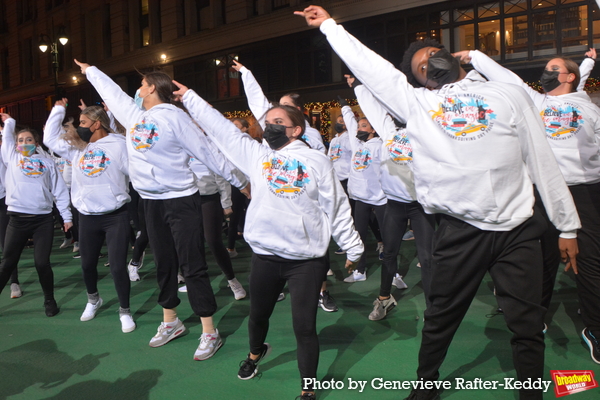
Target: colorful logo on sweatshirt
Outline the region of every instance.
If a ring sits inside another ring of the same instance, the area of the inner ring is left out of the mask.
[[[311,181],[308,171],[305,165],[293,158],[273,157],[270,162],[263,163],[263,176],[266,180],[269,190],[278,197],[288,199],[294,199],[301,195],[305,190],[307,186]]]
[[[29,177],[38,178],[44,174],[48,169],[45,163],[42,159],[38,158],[23,157],[23,158],[19,160],[18,165],[19,168],[23,174]]]
[[[80,159],[78,165],[79,170],[86,176],[93,178],[97,177],[103,174],[107,168],[111,161],[106,152],[106,151],[101,148],[97,147],[87,151]]]
[[[329,150],[329,154],[330,160],[334,162],[341,158],[343,151],[342,147],[340,143],[335,143],[335,144],[331,146]]]
[[[574,105],[570,103],[564,103],[559,106],[550,106],[548,107],[540,113],[545,125],[547,138],[551,140],[565,140],[575,136],[585,122],[583,119],[582,112]]]
[[[371,164],[373,160],[370,150],[366,146],[354,153],[351,161],[353,169],[357,171],[363,171],[367,169]]]
[[[402,130],[397,131],[392,140],[388,140],[385,145],[388,151],[388,154],[390,158],[394,163],[403,165],[408,163],[412,161],[412,146],[410,143],[407,135],[405,129],[400,129]]]
[[[144,120],[134,126],[131,130],[130,139],[133,146],[135,150],[143,153],[151,149],[156,143],[159,139],[159,133],[157,125],[153,121],[148,121]]]
[[[484,97],[474,94],[464,94],[454,97],[446,97],[443,102],[439,104],[438,110],[430,110],[432,120],[438,124],[446,133],[451,138],[458,141],[472,141],[482,138],[494,126],[494,121],[497,117],[495,113],[491,110]]]

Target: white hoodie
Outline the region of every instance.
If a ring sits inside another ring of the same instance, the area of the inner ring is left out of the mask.
[[[63,132],[62,122],[66,113],[65,107],[57,105],[53,107],[44,130],[44,144],[53,151],[74,165],[72,177],[71,192],[72,203],[77,210],[85,215],[100,215],[110,213],[120,208],[131,200],[128,192],[129,185],[128,170],[128,160],[124,135],[112,133],[92,143],[88,143],[86,147],[82,149],[72,146],[60,137]]]
[[[536,184],[550,218],[564,238],[574,238],[580,223],[573,201],[544,135],[544,128],[535,107],[522,88],[487,81],[473,70],[461,81],[445,85],[439,91],[411,87],[404,75],[390,63],[360,43],[332,19],[327,19],[320,28],[333,48],[352,72],[397,119],[406,120],[414,152],[413,169],[418,200],[427,213],[443,213],[462,220],[482,230],[495,231],[510,231],[532,216],[534,200],[532,182]]]
[[[359,85],[354,89],[361,109],[371,125],[381,137],[382,145],[380,156],[380,180],[382,189],[388,199],[405,203],[417,200],[413,173],[410,167],[412,163],[412,147],[405,128],[398,129],[394,122],[382,105],[377,100],[363,85]]]
[[[255,253],[265,255],[276,255],[287,259],[300,260],[322,257],[326,254],[331,237],[346,251],[349,260],[358,261],[363,251],[363,245],[353,225],[349,203],[341,185],[337,179],[331,163],[325,154],[312,150],[301,141],[297,140],[276,151],[261,145],[247,135],[243,134],[229,121],[190,89],[183,95],[183,102],[194,118],[211,137],[225,155],[249,178],[252,185],[252,198],[247,213],[244,237]]]
[[[1,147],[2,159],[7,169],[5,178],[7,211],[19,213],[37,215],[48,214],[52,212],[54,201],[65,223],[73,221],[69,206],[70,201],[68,190],[61,175],[57,171],[56,166],[53,160],[36,153],[28,158],[16,151],[16,139],[14,131],[16,122],[11,118],[6,120],[3,135],[3,142]]]
[[[331,139],[328,151],[328,156],[333,163],[336,175],[341,182],[349,178],[350,171],[351,155],[352,157],[349,141],[349,135],[347,130]]]
[[[522,87],[531,98],[538,109],[545,125],[546,137],[555,156],[563,176],[568,185],[589,184],[600,182],[600,110],[583,90],[557,96],[540,93],[534,90],[519,77],[511,71],[501,66],[484,54],[478,51],[470,51],[471,63],[475,69],[484,74],[492,81],[515,84]]]
[[[242,80],[250,109],[256,119],[264,130],[265,128],[265,113],[273,106],[267,99],[260,86],[251,72],[245,66],[240,69]],[[305,121],[305,132],[302,139],[306,141],[312,148],[320,151],[326,153],[327,151],[324,145],[320,132],[309,125],[307,121]]]
[[[87,78],[100,95],[117,120],[127,128],[127,149],[129,157],[129,176],[134,187],[143,199],[168,199],[188,196],[197,192],[196,179],[188,164],[190,157],[194,157],[202,162],[214,172],[226,178],[231,176],[224,159],[215,158],[209,148],[208,139],[185,112],[172,104],[161,103],[148,110],[141,110],[125,92],[107,76],[95,67],[88,67],[86,71]]]

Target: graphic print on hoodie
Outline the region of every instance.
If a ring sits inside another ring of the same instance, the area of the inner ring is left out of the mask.
[[[356,151],[352,158],[352,165],[355,171],[363,171],[367,169],[371,164],[373,160],[371,152],[367,147],[362,148]]]
[[[18,166],[23,174],[29,177],[38,178],[44,175],[44,174],[48,169],[43,160],[37,158],[23,157],[19,162]]]
[[[411,145],[405,129],[402,129],[397,132],[391,140],[386,141],[385,146],[388,152],[389,158],[396,164],[404,165],[412,161],[412,147]]]
[[[306,190],[306,186],[311,182],[306,165],[297,160],[292,158],[287,158],[279,156],[275,156],[268,162],[263,163],[263,169],[262,173],[266,181],[269,190],[279,198],[294,199],[298,197]]]
[[[96,148],[88,150],[80,159],[78,165],[79,169],[85,176],[90,177],[97,177],[103,174],[107,168],[111,161],[107,154],[105,150],[97,146]]]
[[[159,134],[157,125],[152,121],[148,121],[144,118],[141,122],[137,124],[132,128],[130,138],[134,149],[139,152],[145,152],[151,149],[156,143],[159,139]]]
[[[576,105],[568,102],[565,102],[558,106],[550,105],[540,113],[545,125],[547,138],[551,140],[566,140],[571,138],[577,134],[584,124],[583,115],[582,111],[578,109]]]
[[[489,131],[493,128],[494,122],[497,116],[490,108],[483,96],[474,94],[462,94],[454,97],[446,97],[443,103],[439,103],[439,110],[430,110],[432,120],[440,126],[448,136],[459,141],[468,141],[480,139]]]

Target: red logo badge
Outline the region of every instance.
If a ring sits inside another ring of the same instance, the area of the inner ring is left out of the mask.
[[[551,375],[555,385],[555,391],[556,397],[560,397],[599,387],[597,380],[594,379],[594,372],[590,370],[551,370]]]

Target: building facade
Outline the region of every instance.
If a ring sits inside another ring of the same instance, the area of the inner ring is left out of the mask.
[[[548,58],[558,55],[568,56],[579,62],[589,47],[600,38],[600,12],[595,0],[393,0],[325,0],[321,1],[275,0],[0,0],[0,106],[23,124],[41,128],[56,97],[65,95],[73,103],[78,103],[80,98],[90,105],[101,100],[73,62],[73,58],[98,66],[133,96],[140,83],[140,72],[161,69],[199,93],[221,111],[247,110],[247,105],[238,73],[229,67],[233,58],[237,59],[252,70],[269,98],[278,99],[281,95],[292,91],[302,93],[307,102],[326,102],[342,96],[354,97],[342,79],[347,70],[318,30],[308,28],[303,20],[291,14],[315,2],[324,7],[355,36],[397,66],[408,44],[416,39],[428,37],[437,39],[451,51],[479,49],[531,82],[537,81]],[[54,63],[51,51],[41,52],[38,46],[42,38],[56,42],[58,64]],[[65,32],[69,40],[65,46],[56,41],[60,32]],[[74,108],[68,112],[75,114],[78,110]]]

